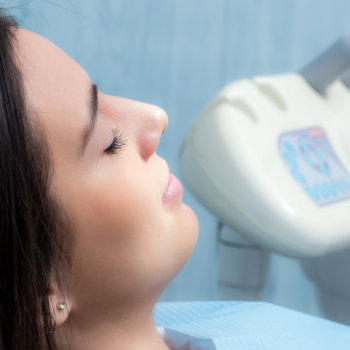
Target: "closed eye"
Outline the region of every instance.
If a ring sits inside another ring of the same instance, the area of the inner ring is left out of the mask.
[[[117,129],[113,129],[113,136],[114,134],[113,140],[109,147],[104,150],[104,154],[105,153],[109,155],[115,155],[119,154],[122,149],[124,149],[127,144],[127,139],[125,135]]]

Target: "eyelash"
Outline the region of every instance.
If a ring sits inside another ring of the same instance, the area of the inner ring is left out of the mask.
[[[114,136],[113,141],[110,146],[106,149],[105,148],[104,152],[109,155],[114,155],[119,154],[119,153],[127,144],[127,140],[125,136],[117,129],[113,129],[113,134]]]

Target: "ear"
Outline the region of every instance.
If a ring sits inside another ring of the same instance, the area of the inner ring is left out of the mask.
[[[58,292],[57,288],[53,287],[49,295],[49,303],[50,311],[54,316],[56,320],[56,325],[57,327],[63,324],[67,319],[69,315],[71,308],[71,304],[68,299],[68,297],[62,297],[62,294]]]

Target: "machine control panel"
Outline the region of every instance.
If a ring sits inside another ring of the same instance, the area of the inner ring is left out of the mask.
[[[332,147],[324,130],[320,127],[311,127],[311,128],[295,130],[281,134],[278,140],[278,146],[280,154],[289,171],[295,180],[301,187],[307,196],[309,196],[317,205],[321,206],[330,204],[350,198],[350,175],[339,160]]]

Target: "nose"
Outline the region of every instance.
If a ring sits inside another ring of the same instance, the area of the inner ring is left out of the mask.
[[[164,132],[168,124],[168,118],[166,112],[161,108],[153,105],[143,104],[143,105],[140,111],[140,116],[138,119],[137,132],[137,141],[139,152],[142,158],[147,161],[150,156],[155,153],[160,140],[161,136]]]

